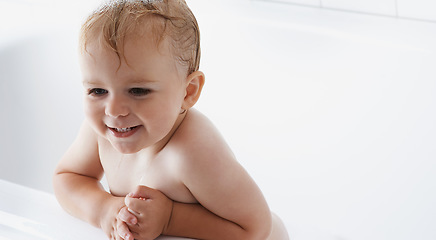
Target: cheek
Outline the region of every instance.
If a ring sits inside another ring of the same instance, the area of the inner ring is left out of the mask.
[[[176,121],[180,113],[181,109],[181,101],[175,98],[175,96],[168,96],[160,99],[154,103],[156,104],[151,104],[146,112],[147,117],[151,124],[157,128],[161,129],[161,131],[165,131],[170,130]]]
[[[84,111],[85,115],[88,119],[92,119],[96,111],[94,105],[85,99],[84,102]]]
[[[175,104],[174,103],[161,101],[159,104],[156,104],[151,107],[149,107],[145,114],[149,121],[151,121],[153,125],[157,126],[161,125],[166,125],[169,123],[171,123],[176,116],[177,108]]]
[[[172,88],[169,88],[165,93],[161,95],[156,99],[152,105],[154,106],[153,108],[157,111],[164,115],[170,115],[174,117],[174,113],[176,113],[176,115],[181,112],[181,107],[182,107],[185,94],[184,90],[177,86],[172,86]]]
[[[101,131],[102,125],[101,127],[102,123],[101,109],[94,103],[92,103],[85,99],[84,104],[84,110],[85,116],[94,129],[97,130]]]

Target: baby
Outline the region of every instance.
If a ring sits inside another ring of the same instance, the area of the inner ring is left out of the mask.
[[[288,235],[280,219],[271,212],[259,188],[235,158],[228,146],[210,121],[198,111],[192,108],[199,98],[205,81],[205,75],[199,71],[200,51],[199,29],[195,17],[183,0],[117,0],[103,5],[88,18],[81,30],[81,65],[85,95],[85,107],[86,119],[83,123],[76,139],[57,166],[54,176],[54,190],[60,204],[69,213],[102,229],[110,239],[154,239],[161,235],[165,235],[203,239],[258,239],[287,240]],[[111,193],[105,192],[100,183],[103,173],[106,177]]]

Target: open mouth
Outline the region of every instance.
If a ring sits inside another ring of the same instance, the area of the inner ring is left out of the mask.
[[[111,130],[121,133],[125,133],[133,130],[134,129],[138,127],[139,126],[134,126],[136,127],[121,128],[110,128]]]
[[[138,126],[122,128],[115,128],[107,126],[108,128],[112,133],[115,137],[120,137],[120,138],[124,137],[128,137],[132,135],[138,130],[140,126],[138,124]]]

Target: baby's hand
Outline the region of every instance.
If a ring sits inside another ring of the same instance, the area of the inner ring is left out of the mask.
[[[146,239],[154,239],[163,233],[168,226],[171,217],[173,205],[173,201],[171,200],[159,191],[145,186],[138,186],[136,190],[125,197],[125,207],[121,209],[118,216],[119,220],[126,222],[129,229],[124,229],[121,223],[118,229],[119,235],[123,236],[130,230],[134,238],[139,240]],[[134,224],[135,220],[137,224]]]
[[[100,219],[100,226],[110,240],[118,240],[122,239],[118,232],[121,232],[117,229],[127,229],[127,232],[124,232],[123,239],[133,240],[133,236],[128,230],[128,228],[125,222],[119,220],[118,216],[121,208],[124,206],[125,202],[124,198],[116,197],[111,197],[106,200],[102,205],[105,209],[103,214]],[[126,233],[132,237],[130,238],[126,237]]]
[[[116,240],[120,238],[126,240],[134,240],[133,233],[130,231],[129,226],[133,226],[137,224],[137,219],[135,215],[128,211],[126,206],[124,206],[119,212],[117,217],[116,220],[117,220],[116,225]]]

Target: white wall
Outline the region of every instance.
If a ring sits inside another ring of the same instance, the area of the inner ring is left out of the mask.
[[[328,8],[347,10],[379,14],[387,15],[392,16],[396,16],[396,0],[369,0],[361,1],[353,0],[355,1],[345,0],[322,0],[321,3],[323,7]]]
[[[47,191],[52,192],[51,180],[55,165],[62,156],[74,138],[83,117],[81,102],[82,89],[80,83],[80,75],[77,56],[77,46],[78,32],[80,25],[87,13],[95,7],[97,1],[82,1],[82,5],[77,2],[56,1],[44,0],[39,1],[1,0],[0,5],[0,124],[3,129],[0,134],[0,178]]]
[[[321,5],[321,0],[271,0],[271,2],[281,2],[286,3],[299,4],[303,5],[308,6],[320,7]],[[269,0],[265,0],[267,1]]]
[[[397,0],[398,4],[398,15],[404,17],[429,20],[436,21],[436,1],[432,0]]]
[[[394,17],[407,18],[430,21],[436,21],[436,1],[430,0],[367,0],[363,1],[359,0],[264,0],[262,1],[279,2],[295,4],[300,4],[309,6],[340,10],[383,15]]]

